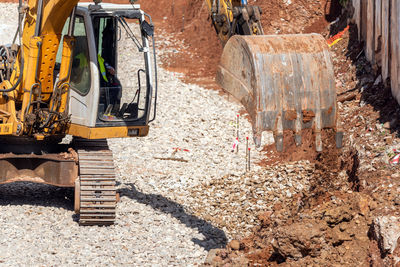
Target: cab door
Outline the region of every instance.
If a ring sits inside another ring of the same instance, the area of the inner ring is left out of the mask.
[[[74,34],[76,41],[73,54],[70,83],[70,96],[69,113],[71,116],[71,123],[83,126],[91,127],[95,126],[97,110],[97,101],[99,97],[98,82],[99,84],[98,78],[99,74],[97,66],[95,43],[93,36],[93,32],[92,23],[89,14],[82,8],[78,7],[75,19]]]

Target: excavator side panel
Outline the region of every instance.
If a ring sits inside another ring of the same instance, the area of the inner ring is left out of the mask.
[[[306,35],[252,36],[233,36],[225,46],[217,75],[217,82],[227,91],[239,100],[246,108],[252,120],[255,143],[260,146],[262,133],[267,130],[273,131],[278,150],[283,150],[283,130],[294,130],[297,145],[301,143],[301,129],[312,128],[316,134],[316,150],[322,150],[321,132],[323,128],[336,128],[337,124],[336,94],[333,67],[328,48],[323,37],[317,34],[308,34]]]

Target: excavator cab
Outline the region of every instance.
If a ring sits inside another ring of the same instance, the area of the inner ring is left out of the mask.
[[[70,108],[71,124],[68,133],[74,136],[91,139],[132,136],[144,136],[148,134],[148,123],[155,119],[156,101],[156,66],[154,45],[150,45],[153,35],[153,28],[150,18],[136,5],[128,5],[79,3],[76,10],[73,35],[75,40],[70,79]],[[130,38],[134,45],[120,44],[122,38]],[[70,23],[68,19],[64,25],[63,35],[67,34]],[[61,62],[62,47],[60,45],[58,61]],[[134,20],[135,24],[127,23],[126,19]]]

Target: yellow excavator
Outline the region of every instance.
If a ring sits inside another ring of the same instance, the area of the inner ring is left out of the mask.
[[[149,123],[155,119],[156,111],[157,80],[154,39],[154,29],[150,16],[141,10],[139,5],[130,4],[124,5],[92,3],[78,3],[78,0],[29,0],[27,4],[20,1],[19,9],[18,29],[12,44],[0,46],[0,183],[26,181],[49,184],[62,187],[75,187],[75,211],[80,214],[79,223],[83,225],[105,225],[114,223],[116,199],[115,177],[112,154],[105,138],[147,136],[149,129]],[[127,37],[134,42],[135,49],[128,52],[118,46],[118,41],[121,37],[121,31],[125,31]],[[132,73],[128,80],[119,79],[117,74],[123,72]],[[65,140],[65,135],[73,135],[73,140]],[[126,23],[128,19],[137,23]]]
[[[149,123],[155,119],[157,100],[157,74],[154,39],[154,28],[151,17],[134,4],[80,3],[76,0],[28,0],[27,4],[19,0],[18,29],[11,44],[0,46],[0,184],[21,181],[26,181],[75,188],[75,212],[79,214],[79,224],[84,225],[109,225],[115,222],[116,195],[115,178],[112,154],[105,138],[147,136],[149,129]],[[294,131],[297,144],[301,144],[301,129],[312,127],[316,134],[316,149],[322,150],[321,130],[327,127],[336,128],[337,121],[336,95],[332,64],[326,43],[320,35],[292,35],[264,36],[260,21],[260,8],[248,5],[245,1],[226,1],[206,0],[214,26],[224,46],[217,77],[218,82],[244,105],[251,116],[256,143],[260,144],[263,130],[274,130],[278,151],[283,149],[283,131],[288,128]],[[128,52],[119,46],[122,29],[134,44],[135,50]],[[130,80],[118,80],[118,72],[131,73]],[[65,136],[74,136],[71,141]],[[127,23],[128,19],[137,23]]]

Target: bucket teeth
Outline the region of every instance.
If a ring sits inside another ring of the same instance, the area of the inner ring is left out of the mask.
[[[315,137],[316,151],[318,152],[322,152],[323,145],[322,142],[322,137],[321,132],[317,132],[315,133]]]
[[[344,136],[343,132],[336,132],[335,139],[336,143],[336,147],[338,148],[342,148],[343,142],[343,134]]]
[[[282,152],[283,150],[283,134],[279,134],[274,137],[275,141],[276,149],[278,152]]]
[[[295,137],[295,142],[296,146],[300,146],[302,143],[302,139],[301,134],[295,134],[294,139]]]

